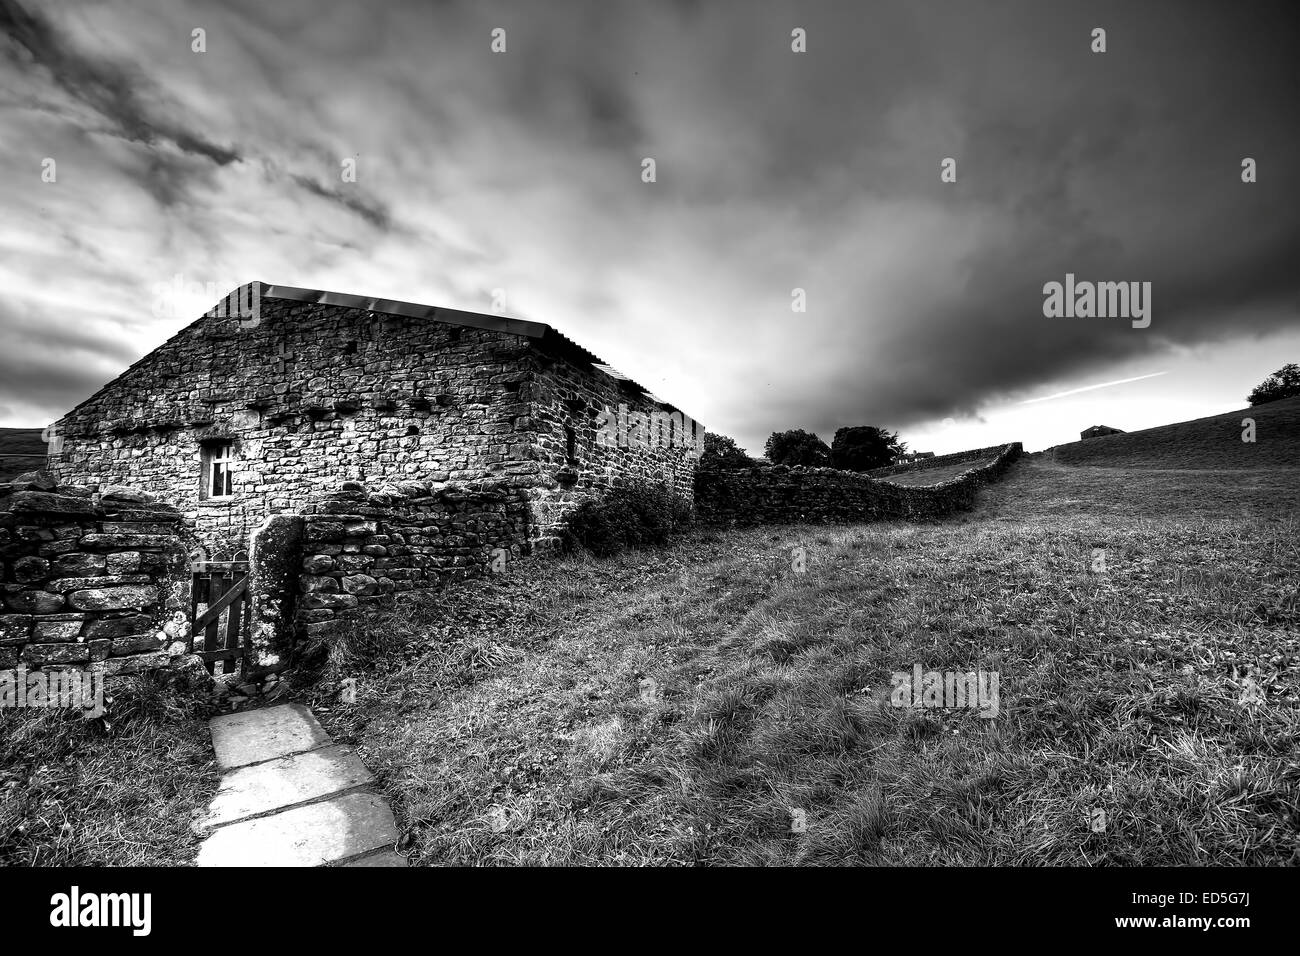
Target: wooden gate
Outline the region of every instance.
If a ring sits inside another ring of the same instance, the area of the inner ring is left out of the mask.
[[[192,564],[191,617],[193,623],[189,649],[204,661],[209,672],[215,674],[217,662],[224,662],[222,673],[231,674],[246,662],[248,638],[248,561],[203,561]],[[207,607],[200,613],[200,606]]]

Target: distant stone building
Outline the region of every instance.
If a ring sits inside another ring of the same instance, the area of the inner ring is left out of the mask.
[[[1080,439],[1086,439],[1116,434],[1125,434],[1122,430],[1107,426],[1101,425],[1094,425],[1080,432]]]
[[[63,446],[48,468],[61,484],[128,485],[176,505],[212,554],[244,548],[248,533],[270,514],[296,512],[307,499],[337,490],[347,481],[364,481],[369,489],[414,482],[433,488],[504,489],[527,505],[526,548],[552,545],[565,515],[582,501],[632,481],[660,484],[689,501],[704,429],[545,324],[400,302],[256,283],[238,290],[239,301],[256,305],[241,314],[229,307],[236,293],[133,365],[55,424]]]
[[[903,454],[897,457],[900,463],[912,462],[936,457],[934,452],[913,452]]]

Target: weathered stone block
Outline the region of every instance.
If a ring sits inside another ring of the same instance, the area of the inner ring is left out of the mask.
[[[155,652],[163,647],[163,642],[159,641],[155,633],[144,633],[115,638],[110,641],[112,656],[118,656],[133,655],[148,652]]]
[[[319,554],[306,557],[303,562],[303,571],[310,575],[319,575],[334,570],[335,566],[334,558],[328,555]]]
[[[104,575],[106,576],[64,578],[51,581],[45,585],[44,589],[52,592],[64,594],[77,590],[106,588],[124,585],[150,584],[153,580],[147,575]]]
[[[150,501],[149,496],[135,489],[119,485],[104,486],[100,493],[102,502],[113,503],[119,502],[126,503],[144,504]]]
[[[139,572],[142,567],[142,552],[129,551],[110,554],[106,556],[106,569],[108,574],[112,575],[129,574]],[[100,560],[105,560],[102,556]]]
[[[95,512],[93,501],[89,499],[38,491],[24,491],[14,494],[10,499],[10,509],[16,513],[35,513],[59,515],[79,515],[94,516]]]
[[[340,555],[337,563],[339,568],[345,572],[352,573],[359,572],[371,566],[374,562],[374,557],[369,555],[353,553]]]
[[[316,542],[334,542],[341,541],[346,535],[343,523],[338,521],[313,518],[308,520],[305,536],[305,541],[309,543],[309,547]],[[320,551],[319,547],[310,549]]]
[[[54,559],[77,552],[78,542],[74,540],[65,540],[61,541],[51,541],[47,543],[43,543],[38,547],[37,554],[48,559]]]
[[[50,569],[50,562],[42,558],[29,556],[20,558],[13,562],[13,575],[16,582],[24,584],[30,584],[42,581],[49,577]]]
[[[0,618],[0,645],[25,643],[30,640],[34,620],[30,615],[12,614],[2,614]]]
[[[160,550],[176,546],[177,540],[173,535],[122,533],[90,533],[82,537],[81,544],[86,547],[105,549],[127,550],[148,548]]]
[[[300,606],[305,609],[342,609],[353,608],[357,606],[358,600],[355,596],[348,594],[336,594],[315,592],[305,595],[301,601]]]
[[[33,665],[84,663],[90,661],[90,651],[87,645],[74,643],[58,643],[56,644],[28,644],[22,651],[21,658],[23,662]]]
[[[304,592],[335,592],[339,590],[339,583],[337,579],[332,577],[318,576],[304,574],[299,577],[299,587]]]
[[[83,610],[110,610],[143,609],[157,604],[159,599],[158,590],[153,586],[123,586],[73,591],[68,597],[68,602],[72,607]]]
[[[100,531],[104,533],[121,533],[159,535],[168,535],[172,533],[171,524],[160,522],[128,521],[106,521],[100,522]]]
[[[53,571],[54,575],[61,578],[72,577],[86,577],[99,575],[105,573],[106,559],[104,555],[77,552],[63,555],[55,559],[53,563]]]
[[[83,626],[81,622],[73,621],[49,621],[41,620],[36,622],[32,638],[33,642],[42,643],[75,642],[80,634]]]
[[[9,608],[20,613],[35,614],[48,614],[55,613],[65,608],[65,603],[62,595],[41,591],[22,591],[15,593],[5,593],[5,603]]]
[[[143,615],[131,615],[121,617],[103,618],[90,622],[86,627],[84,636],[88,640],[104,638],[115,638],[146,633],[152,634],[158,630],[149,616]]]
[[[378,589],[376,579],[368,575],[362,574],[343,576],[342,581],[343,590],[349,594],[362,595],[371,595],[376,593]]]
[[[156,504],[146,508],[126,508],[105,513],[117,521],[138,521],[172,523],[178,522],[183,517],[180,513],[173,510],[166,510],[164,505]]]

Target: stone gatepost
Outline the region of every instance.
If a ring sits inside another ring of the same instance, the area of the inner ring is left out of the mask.
[[[300,515],[270,515],[250,534],[249,553],[250,674],[255,677],[287,667],[294,638],[294,620],[297,579],[300,570],[304,520]]]

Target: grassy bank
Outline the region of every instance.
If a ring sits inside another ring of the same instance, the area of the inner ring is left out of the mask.
[[[932,526],[791,527],[693,535],[667,550],[601,561],[523,562],[493,582],[468,585],[375,626],[368,641],[338,651],[339,674],[359,678],[358,703],[322,714],[334,734],[356,742],[396,803],[414,862],[496,864],[1276,864],[1300,862],[1300,763],[1297,759],[1300,632],[1297,590],[1299,486],[1295,470],[1137,472],[1063,466],[1037,459],[1019,464],[961,523]],[[1000,673],[1000,714],[993,720],[965,710],[910,710],[881,705],[890,674],[916,665],[939,670],[991,670]],[[1241,705],[1250,686],[1262,688],[1263,705]],[[806,549],[807,570],[794,571],[794,548]],[[1104,550],[1106,572],[1094,573],[1096,549]]]
[[[207,695],[195,695],[177,686],[175,679],[145,676],[121,679],[104,718],[87,720],[66,711],[48,709],[0,710],[0,866],[94,866],[185,865],[193,861],[198,841],[189,829],[194,811],[206,808],[216,790],[218,777],[206,721],[212,710]]]

